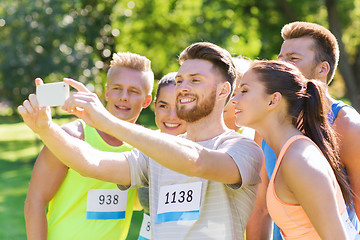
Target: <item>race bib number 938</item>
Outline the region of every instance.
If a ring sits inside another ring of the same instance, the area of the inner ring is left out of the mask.
[[[86,219],[91,220],[99,220],[120,219],[124,219],[125,217],[127,201],[127,191],[121,191],[118,189],[92,189],[88,191],[87,200],[87,214]]]

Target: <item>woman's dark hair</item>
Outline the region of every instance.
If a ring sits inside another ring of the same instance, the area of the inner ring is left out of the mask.
[[[343,194],[344,199],[347,204],[351,203],[352,192],[340,163],[339,152],[336,136],[327,119],[328,108],[326,108],[324,91],[318,80],[307,80],[296,67],[288,63],[277,61],[263,61],[254,61],[250,66],[250,70],[261,76],[257,79],[262,82],[265,88],[266,94],[272,94],[278,91],[286,101],[288,106],[288,113],[294,126],[298,128],[305,135],[309,137],[319,148],[330,164],[334,172]]]
[[[169,85],[176,85],[175,79],[177,72],[171,72],[165,75],[159,80],[157,89],[156,94],[154,100],[155,104],[157,100],[159,95],[160,91],[161,88]]]

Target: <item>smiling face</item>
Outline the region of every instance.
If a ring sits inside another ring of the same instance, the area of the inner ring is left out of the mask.
[[[111,71],[108,75],[108,83],[105,90],[105,98],[107,102],[107,106],[106,107],[109,112],[120,119],[134,123],[137,119],[142,109],[147,107],[151,101],[151,95],[148,94],[146,88],[147,81],[146,74],[140,71],[134,70],[129,68],[117,67],[113,66],[109,71]]]
[[[160,130],[162,132],[173,135],[178,135],[186,132],[186,124],[184,120],[179,119],[176,113],[176,104],[175,85],[171,83],[170,85],[164,86],[159,90],[158,96],[155,103],[155,121],[157,126]]]
[[[182,64],[176,76],[176,94],[177,114],[179,118],[184,120],[187,122],[195,122],[211,114],[214,108],[216,101],[216,97],[217,85],[222,77],[219,71],[213,68],[213,64],[209,61],[198,59],[189,59]]]
[[[249,70],[250,71],[246,72],[240,82],[239,92],[235,95],[231,101],[235,104],[236,126],[247,126],[252,128],[257,129],[256,127],[259,123],[263,122],[266,115],[265,114],[270,101],[271,95],[266,94],[264,85],[258,80],[259,75],[253,71]]]
[[[299,38],[289,39],[284,41],[281,47],[281,50],[278,56],[278,60],[287,62],[292,64],[296,66],[302,73],[306,78],[311,79],[317,79],[317,66],[315,56],[316,58],[315,45],[314,40],[309,37],[303,37]]]

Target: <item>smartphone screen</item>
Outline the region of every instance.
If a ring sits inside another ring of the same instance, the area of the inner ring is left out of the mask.
[[[36,94],[39,105],[40,106],[62,106],[69,95],[69,86],[67,83],[63,82],[58,82],[54,83],[50,83],[36,86]]]

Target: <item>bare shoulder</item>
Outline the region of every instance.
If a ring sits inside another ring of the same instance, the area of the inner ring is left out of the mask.
[[[345,107],[341,108],[334,122],[334,128],[337,133],[338,133],[340,138],[347,136],[348,134],[351,136],[355,135],[359,135],[360,131],[360,114],[354,109],[350,107]]]
[[[339,140],[340,152],[340,158],[342,163],[348,171],[348,174],[351,174],[351,169],[358,169],[358,161],[354,161],[359,158],[358,157],[360,153],[360,115],[355,109],[348,107],[343,107],[340,111],[334,123],[334,129],[337,135]],[[357,175],[360,169],[355,171]]]
[[[64,131],[65,131],[72,136],[78,138],[82,140],[84,139],[84,132],[82,124],[79,120],[76,120],[69,123],[64,124],[61,126]]]
[[[303,177],[308,174],[312,174],[315,172],[326,172],[324,167],[327,163],[326,159],[321,152],[314,144],[307,140],[303,139],[299,139],[291,144],[285,154],[282,161],[280,170],[285,177],[296,180],[300,175]]]

